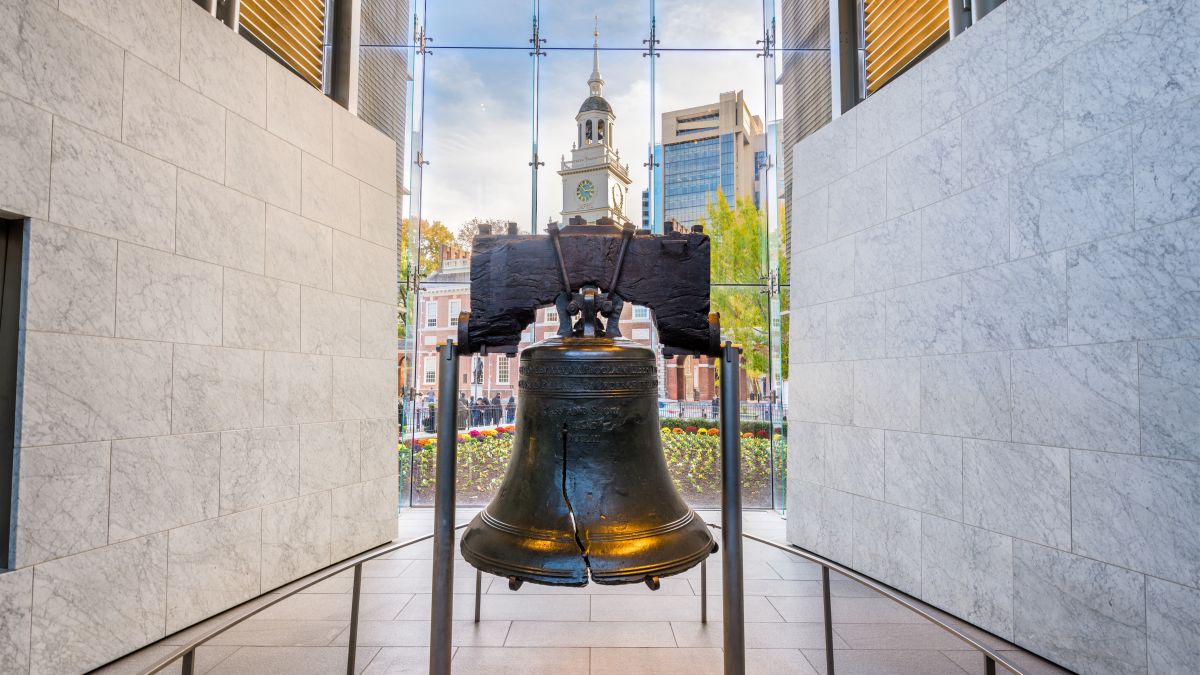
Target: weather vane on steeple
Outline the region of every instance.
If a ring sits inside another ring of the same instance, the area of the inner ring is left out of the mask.
[[[600,73],[598,35],[599,37],[598,19],[598,15],[594,17],[595,23],[594,28],[593,71],[589,79],[589,86],[592,96],[602,96],[604,81]]]
[[[594,36],[594,42],[595,46],[598,46],[598,34],[599,36],[598,27],[598,15],[595,15],[594,18],[595,24],[593,36]]]

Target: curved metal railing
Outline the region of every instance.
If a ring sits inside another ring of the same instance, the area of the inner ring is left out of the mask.
[[[431,533],[408,541],[376,547],[286,585],[272,592],[273,597],[261,596],[229,611],[245,610],[217,626],[202,631],[196,636],[155,660],[141,671],[142,675],[156,674],[182,658],[182,675],[193,675],[196,649],[228,630],[268,608],[316,584],[349,570],[354,570],[347,662],[347,673],[354,674],[363,563],[418,543],[432,539]],[[995,675],[998,663],[1016,675],[1027,675],[1025,671],[1002,655],[934,615],[899,592],[840,564],[809,551],[749,534],[743,533],[743,538],[802,558],[821,567],[826,668],[828,675],[835,675],[835,651],[833,647],[833,619],[829,574],[831,570],[861,584],[913,612],[961,640],[984,656],[985,675]],[[480,586],[476,585],[476,620],[478,620]],[[701,601],[704,605],[707,598],[702,589]],[[453,528],[457,530],[467,527],[465,523]],[[719,525],[709,523],[715,529],[720,529]]]

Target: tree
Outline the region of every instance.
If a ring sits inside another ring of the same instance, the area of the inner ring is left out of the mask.
[[[455,237],[455,245],[468,252],[472,251],[473,240],[479,230],[481,224],[491,225],[494,232],[504,232],[508,221],[490,218],[486,219],[474,218],[459,227]]]
[[[719,189],[716,198],[708,203],[706,214],[699,221],[710,238],[712,252],[713,310],[720,312],[723,336],[743,346],[743,365],[750,376],[758,377],[768,373],[770,362],[769,309],[766,225],[764,215],[749,197],[737,197],[732,205]],[[781,343],[780,348],[786,350],[786,344]]]

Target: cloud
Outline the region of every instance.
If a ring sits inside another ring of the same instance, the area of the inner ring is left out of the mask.
[[[526,0],[479,0],[454,2],[432,1],[426,29],[436,40],[425,71],[425,157],[432,163],[425,168],[422,217],[445,222],[452,229],[475,217],[514,220],[526,227],[532,217],[531,186],[533,59],[526,49],[487,50],[437,49],[438,45],[474,45],[528,47],[533,4]],[[615,0],[604,3],[542,3],[541,26],[548,47],[581,47],[579,51],[558,49],[541,58],[538,120],[540,160],[537,213],[539,227],[560,217],[563,188],[557,172],[575,140],[575,114],[588,93],[586,82],[591,71],[593,15],[599,14],[602,46],[601,69],[606,82],[605,93],[617,116],[615,143],[633,179],[626,208],[629,219],[640,223],[640,194],[649,181],[645,162],[653,134],[657,136],[662,112],[713,102],[722,92],[742,89],[753,112],[763,117],[764,62],[752,52],[667,51],[656,61],[656,119],[651,120],[650,60],[639,51],[649,32],[649,3],[644,0]],[[656,0],[661,47],[734,47],[754,49],[761,33],[761,4],[756,0]]]

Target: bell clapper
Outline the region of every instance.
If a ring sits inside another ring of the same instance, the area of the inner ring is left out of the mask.
[[[658,591],[661,587],[661,581],[660,577],[656,576],[647,576],[644,581],[648,588],[652,591]]]
[[[514,576],[510,576],[508,579],[508,586],[511,591],[516,591],[520,589],[524,582],[524,580],[518,577]]]

